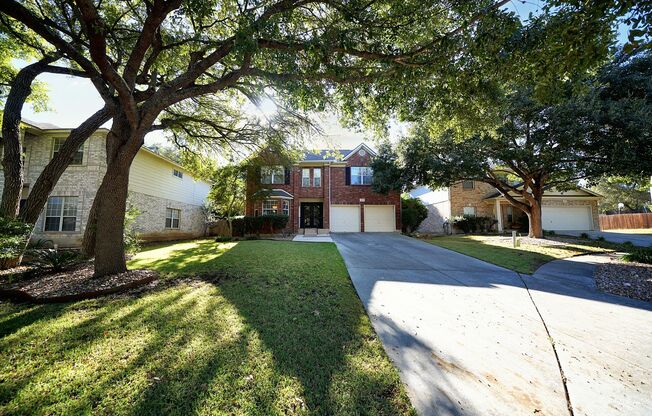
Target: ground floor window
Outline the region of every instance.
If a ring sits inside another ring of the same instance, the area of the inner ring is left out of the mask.
[[[77,209],[77,205],[78,197],[74,196],[69,196],[63,197],[59,196],[49,197],[46,209],[45,225],[44,230],[47,231],[76,231]]]
[[[289,201],[285,200],[283,200],[282,203],[283,211],[283,215],[285,215],[289,216]]]
[[[179,227],[180,215],[180,210],[178,209],[167,208],[166,213],[165,228],[176,229],[180,228]]]
[[[264,201],[263,202],[262,211],[262,215],[270,215],[277,214],[279,209],[278,204],[278,200],[266,200]]]
[[[475,207],[464,207],[463,210],[463,214],[465,215],[469,215],[474,216],[475,214]]]

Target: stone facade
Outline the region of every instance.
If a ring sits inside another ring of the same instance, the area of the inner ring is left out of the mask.
[[[473,207],[476,216],[494,216],[494,208],[483,198],[496,189],[492,186],[482,182],[473,181],[473,189],[464,189],[462,182],[458,182],[450,187],[450,217],[456,217],[464,215],[464,207]]]
[[[187,239],[205,235],[206,231],[206,226],[205,219],[200,206],[148,195],[137,192],[130,192],[128,202],[137,208],[140,212],[135,222],[134,227],[142,240],[149,241],[162,241]],[[168,208],[180,210],[179,229],[165,228],[166,209]]]
[[[50,240],[62,247],[75,247],[81,244],[89,213],[98,188],[106,171],[105,148],[106,130],[102,129],[90,137],[83,146],[83,159],[81,165],[70,165],[62,175],[52,192],[51,197],[77,197],[75,231],[45,231],[45,213],[41,214],[35,225],[32,239],[43,239]],[[158,191],[152,191],[150,195],[140,192],[130,192],[130,201],[143,212],[136,220],[135,227],[142,233],[141,238],[150,241],[188,238],[200,236],[204,233],[204,224],[200,205],[177,201],[156,195]],[[24,198],[28,195],[31,187],[52,157],[55,139],[67,137],[68,131],[59,129],[50,131],[28,128],[27,132],[23,131],[23,145],[25,149],[25,183],[23,191]],[[179,230],[165,230],[165,211],[167,207],[181,210]],[[173,167],[183,169],[170,162],[161,159],[158,163],[169,165],[170,175]],[[132,173],[130,179],[130,189],[132,179],[138,179],[132,165]],[[3,185],[0,180],[0,192]]]
[[[419,196],[427,207],[429,212],[428,217],[417,230],[424,233],[441,233],[445,231],[443,225],[445,221],[464,214],[464,207],[472,207],[475,215],[497,218],[496,205],[496,199],[485,199],[486,197],[495,193],[495,188],[482,182],[474,181],[472,189],[465,189],[462,182],[456,183],[447,189],[447,194],[436,191],[439,195],[435,198],[436,202],[431,201],[435,192],[431,191],[428,195]],[[545,193],[541,206],[590,206],[592,214],[592,229],[599,230],[599,214],[597,204],[597,197],[582,190],[577,190],[564,193],[554,191]],[[501,213],[504,229],[510,228],[507,218],[507,208],[511,205],[501,197]],[[514,217],[518,208],[513,207]],[[453,232],[458,231],[453,228]]]
[[[369,151],[361,152],[357,151],[344,160],[314,160],[301,162],[290,167],[289,183],[270,185],[261,185],[259,173],[250,173],[248,177],[247,190],[246,215],[254,215],[262,213],[262,201],[253,197],[255,192],[263,188],[284,190],[293,196],[290,207],[290,218],[285,232],[297,233],[300,229],[300,208],[302,202],[318,202],[323,204],[323,229],[329,229],[330,225],[329,218],[330,205],[353,205],[360,206],[361,218],[360,217],[361,231],[364,231],[364,205],[395,205],[396,227],[399,231],[401,227],[400,196],[399,192],[391,192],[385,195],[374,192],[370,185],[346,185],[346,169],[352,167],[364,167],[370,165],[372,156]],[[321,168],[321,186],[317,187],[313,186],[306,187],[302,186],[302,169],[310,169],[311,186],[313,183],[315,168]]]

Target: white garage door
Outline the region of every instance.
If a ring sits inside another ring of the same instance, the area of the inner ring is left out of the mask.
[[[330,232],[360,232],[360,209],[359,205],[331,205],[330,210]]]
[[[396,231],[394,207],[393,205],[364,205],[364,220],[365,226],[364,228],[365,232],[392,232]]]
[[[592,220],[590,207],[586,206],[574,207],[544,207],[542,209],[542,224],[544,230],[592,230]]]

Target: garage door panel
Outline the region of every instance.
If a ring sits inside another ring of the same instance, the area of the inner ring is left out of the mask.
[[[375,206],[371,205],[365,205],[364,210],[364,216],[365,232],[392,232],[396,231],[396,223],[394,207],[393,205],[379,205]]]
[[[559,207],[548,207],[544,206],[542,209],[542,225],[544,230],[592,230],[592,218],[591,211],[589,206]]]
[[[331,205],[330,212],[330,231],[335,232],[360,232],[360,207],[357,205]]]

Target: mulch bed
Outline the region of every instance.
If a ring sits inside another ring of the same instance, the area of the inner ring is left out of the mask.
[[[150,270],[131,270],[124,273],[97,278],[93,278],[93,263],[85,263],[68,270],[56,273],[48,273],[16,281],[5,281],[0,287],[0,298],[16,301],[27,301],[35,303],[50,303],[65,302],[89,299],[120,292],[135,288],[151,282],[158,278],[158,274]]]
[[[617,260],[612,260],[611,262],[598,265],[594,275],[598,289],[604,292],[650,302],[652,302],[652,265],[639,263],[630,263]]]

